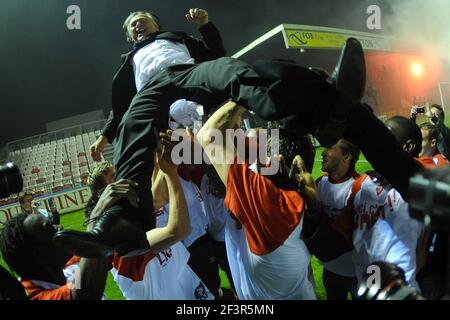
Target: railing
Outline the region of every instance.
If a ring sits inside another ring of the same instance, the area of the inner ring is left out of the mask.
[[[9,142],[6,147],[8,156],[12,152],[18,150],[23,149],[45,143],[67,138],[89,132],[100,130],[102,129],[104,125],[106,120],[101,120],[78,125],[59,130],[37,135],[30,137]]]
[[[17,156],[9,155],[14,151],[24,149],[46,143],[100,130],[104,127],[105,120],[86,123],[63,129],[9,142],[7,146],[8,157],[14,161]],[[64,172],[70,172],[70,175],[64,176],[60,179],[48,179],[47,175],[41,176],[47,180],[41,183],[28,186],[23,189],[23,192],[34,192],[39,195],[44,194],[50,194],[54,192],[76,188],[84,185],[86,176],[92,169],[92,163],[86,158],[86,163],[87,173],[80,174],[76,171],[74,175],[73,164],[70,155],[70,150],[64,141],[64,149],[65,158],[69,160],[69,170]],[[112,145],[108,145],[104,153],[104,160],[112,161],[113,149]],[[77,152],[83,151],[87,156],[89,151],[85,146],[85,139],[83,136],[83,150],[77,150]],[[12,195],[11,197],[3,200],[17,199],[17,195]]]

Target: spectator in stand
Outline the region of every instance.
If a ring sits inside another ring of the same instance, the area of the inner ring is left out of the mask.
[[[21,207],[22,213],[28,214],[32,214],[34,213],[39,214],[47,218],[51,221],[53,225],[58,226],[60,225],[60,215],[56,208],[56,206],[52,200],[50,207],[50,214],[46,209],[38,208],[39,204],[35,199],[32,193],[27,192],[19,197],[19,202]]]
[[[430,119],[430,120],[436,127],[439,133],[439,137],[437,143],[437,147],[440,153],[448,159],[449,159],[450,155],[450,129],[444,124],[445,118],[445,113],[443,109],[440,105],[434,104],[430,107],[427,105],[424,107],[413,106],[411,109],[411,119],[415,122],[418,115],[421,114]],[[421,107],[424,110],[420,110]],[[421,111],[420,113],[417,111]]]

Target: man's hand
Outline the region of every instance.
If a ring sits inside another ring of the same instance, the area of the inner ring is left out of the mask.
[[[425,107],[425,111],[424,115],[429,118],[431,119],[434,115],[435,114],[431,112],[430,103],[426,103]]]
[[[295,178],[298,184],[300,190],[301,189],[302,189],[307,185],[315,188],[315,184],[313,179],[311,175],[307,170],[304,161],[300,155],[297,155],[294,159],[291,166],[290,172],[289,174],[290,178]]]
[[[208,17],[208,13],[206,10],[197,8],[190,8],[189,13],[185,15],[186,19],[190,22],[197,26],[199,28],[205,25],[209,22]]]
[[[300,193],[305,200],[310,212],[314,214],[314,220],[319,222],[320,218],[321,210],[320,196],[319,196],[316,184],[312,176],[307,170],[304,161],[300,155],[297,155],[294,159],[291,166],[290,174],[291,178],[295,178],[296,182],[297,182]]]
[[[160,170],[166,174],[177,173],[177,168],[178,166],[173,163],[171,159],[171,154],[172,150],[175,145],[175,141],[171,141],[171,139],[173,132],[172,130],[167,130],[166,133],[159,133],[161,146],[157,151],[157,155],[156,160]]]
[[[101,161],[101,155],[105,147],[108,143],[108,138],[105,136],[101,135],[90,147],[90,150],[92,158],[97,162]]]
[[[133,207],[138,207],[139,199],[136,192],[134,188],[138,186],[138,184],[130,180],[122,179],[108,185],[103,192],[97,204],[92,213],[91,218],[95,218],[101,214],[116,203],[120,199],[127,198]]]
[[[417,113],[417,108],[419,108],[419,106],[415,106],[417,105],[413,106],[412,107],[410,113],[410,118],[413,119],[417,118],[418,112]]]

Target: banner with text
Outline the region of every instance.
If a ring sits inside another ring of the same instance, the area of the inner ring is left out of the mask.
[[[51,195],[52,196],[40,197],[35,198],[42,204],[38,207],[45,210],[50,211],[48,200],[49,198],[53,198],[54,202],[59,213],[66,213],[76,211],[83,209],[85,205],[89,199],[91,195],[90,189],[86,187],[83,188],[75,189],[68,191]],[[21,208],[19,203],[12,204],[0,207],[0,223],[4,223],[21,212]]]
[[[291,48],[298,49],[302,48],[325,49],[339,49],[343,47],[347,38],[352,37],[356,38],[361,41],[362,45],[365,50],[386,51],[391,51],[391,42],[389,38],[368,34],[347,32],[343,33],[339,32],[319,31],[313,29],[301,28],[292,28],[284,27],[284,37],[287,48]]]

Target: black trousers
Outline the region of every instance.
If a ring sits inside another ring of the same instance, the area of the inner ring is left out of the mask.
[[[347,300],[348,294],[349,292],[354,298],[356,291],[357,283],[357,279],[354,277],[347,277],[336,274],[324,268],[322,278],[323,282],[326,292],[327,296],[327,300]]]
[[[221,280],[219,274],[219,267],[214,252],[213,240],[208,233],[207,233],[198,239],[187,248],[190,254],[188,264],[191,268],[216,298],[217,300]]]
[[[120,201],[110,210],[129,218],[138,220],[146,231],[155,227],[155,219],[152,213],[151,179],[153,168],[153,154],[156,144],[155,131],[167,129],[169,107],[175,101],[182,98],[194,101],[205,106],[219,105],[230,98],[239,104],[254,111],[265,120],[278,120],[294,113],[300,119],[304,119],[305,126],[314,127],[311,114],[320,114],[318,107],[329,108],[334,91],[333,87],[320,75],[310,70],[291,63],[271,62],[264,62],[252,67],[246,63],[232,58],[221,58],[216,60],[195,65],[175,65],[157,74],[134,98],[128,110],[123,117],[119,125],[115,144],[114,157],[117,173],[117,179],[129,179],[138,183],[137,192],[140,200],[138,209],[132,208],[126,200]]]

